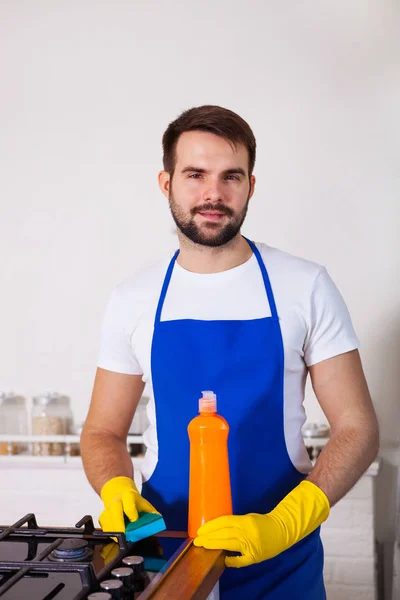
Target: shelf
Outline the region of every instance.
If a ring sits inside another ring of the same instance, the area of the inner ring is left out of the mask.
[[[72,454],[74,444],[79,446],[80,440],[80,435],[18,435],[0,434],[0,443],[4,445],[8,444],[8,454],[4,453],[0,454],[0,465],[38,466],[43,465],[63,466],[68,465],[81,468],[82,464],[81,456]],[[64,452],[58,455],[46,455],[34,454],[34,444],[62,444]],[[129,434],[127,437],[127,448],[131,444],[143,445],[143,435]],[[22,446],[22,452],[18,453],[12,453],[14,444]],[[133,462],[139,464],[142,459],[133,457]]]
[[[303,437],[303,440],[306,447],[313,447],[317,448],[324,447],[328,442],[330,438],[328,437]]]
[[[58,443],[80,443],[80,435],[76,434],[62,435],[20,435],[0,434],[0,442],[7,443],[18,443],[27,444],[35,442]],[[140,444],[143,443],[143,435],[128,434],[127,439],[128,443],[136,443]]]
[[[29,468],[33,467],[54,468],[76,468],[81,469],[83,468],[81,456],[69,456],[65,455],[59,456],[35,456],[19,454],[20,455],[0,455],[0,467],[7,468]],[[132,464],[139,467],[143,461],[143,457],[132,457]]]

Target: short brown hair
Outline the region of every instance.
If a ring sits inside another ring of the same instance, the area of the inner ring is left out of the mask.
[[[253,172],[256,156],[256,141],[253,133],[248,123],[237,114],[232,111],[219,106],[211,105],[204,105],[186,110],[175,120],[169,124],[162,138],[163,152],[163,162],[164,170],[173,175],[176,163],[176,145],[181,134],[185,132],[197,130],[211,132],[229,141],[234,148],[238,144],[242,144],[248,149],[248,162],[249,178]]]

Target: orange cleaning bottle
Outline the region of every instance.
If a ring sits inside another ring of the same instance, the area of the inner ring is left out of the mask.
[[[206,522],[220,516],[232,515],[232,505],[228,451],[228,443],[229,425],[223,417],[217,414],[216,395],[211,391],[203,391],[203,396],[199,401],[199,415],[192,419],[188,426],[188,432],[190,443],[189,509],[188,520],[188,531],[189,537],[195,538],[199,527]]]

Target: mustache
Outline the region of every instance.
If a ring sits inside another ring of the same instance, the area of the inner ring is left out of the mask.
[[[234,215],[234,211],[228,207],[222,204],[217,204],[215,205],[211,203],[207,203],[199,207],[196,207],[192,208],[190,212],[193,216],[198,213],[200,212],[215,211],[225,214],[229,216],[233,216]]]

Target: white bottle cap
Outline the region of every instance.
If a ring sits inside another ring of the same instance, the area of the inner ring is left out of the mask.
[[[215,413],[217,410],[217,405],[216,394],[211,391],[202,391],[203,397],[199,399],[199,413]]]

